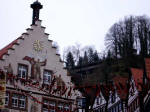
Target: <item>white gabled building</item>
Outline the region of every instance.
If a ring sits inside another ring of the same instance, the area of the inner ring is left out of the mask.
[[[119,96],[118,95],[116,90],[114,89],[111,90],[111,88],[115,88],[113,87],[110,88],[111,91],[109,91],[109,96],[107,97],[109,97],[108,101],[108,105],[107,108],[108,112],[121,112],[122,110],[122,104]],[[105,112],[106,104],[106,100],[103,94],[104,94],[104,93],[100,91],[100,92],[96,97],[93,107],[93,111],[96,112]],[[106,90],[101,90],[104,91]],[[105,94],[107,93],[106,91]]]
[[[29,27],[25,33],[24,33],[18,38],[4,48],[0,50],[0,69],[5,72],[7,76],[6,92],[5,107],[7,108],[2,111],[7,112],[73,112],[77,107],[76,98],[81,96],[80,92],[73,90],[74,85],[71,82],[70,76],[67,76],[67,72],[64,68],[63,63],[60,58],[60,55],[57,53],[56,48],[52,43],[53,41],[48,39],[49,34],[45,33],[45,28],[41,24],[42,20],[39,20],[39,12],[42,7],[41,2],[35,1],[31,6],[33,9],[33,19],[32,24],[30,29]]]
[[[138,94],[138,90],[135,88],[137,88],[133,79],[133,77],[131,81],[130,82],[130,86],[128,90],[126,83],[127,85],[128,78],[119,76],[117,76],[113,79],[114,83],[114,87],[115,89],[111,91],[109,91],[109,97],[108,104],[107,108],[108,112],[124,112],[122,111],[127,112],[139,112]],[[100,94],[96,97],[93,107],[94,112],[105,112],[106,101],[101,91]],[[127,98],[128,102],[127,106],[125,106],[125,102]],[[141,74],[140,70],[139,72],[138,70],[139,74]],[[111,90],[110,88],[109,90]],[[134,70],[135,72],[135,69]]]
[[[142,82],[143,78],[143,70],[142,69],[132,68],[131,67],[131,72],[132,74],[130,82],[129,94],[128,99],[128,110],[127,108],[128,112],[140,112],[139,99],[139,91],[141,91],[141,85],[139,84],[142,84],[143,80]]]
[[[122,105],[121,100],[117,93],[117,91],[114,91],[114,94],[111,90],[110,93],[108,104],[108,112],[122,112]]]
[[[105,107],[106,103],[105,99],[102,93],[103,92],[98,92],[100,93],[96,96],[93,107],[94,112],[104,112],[105,111]]]

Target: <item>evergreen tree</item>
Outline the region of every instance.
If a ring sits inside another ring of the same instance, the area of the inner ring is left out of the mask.
[[[94,58],[93,60],[94,56],[94,52],[92,48],[89,48],[88,51],[88,59],[89,63],[93,63],[93,62]]]
[[[67,69],[71,69],[74,68],[75,64],[73,54],[70,52],[68,52],[66,59],[66,67]]]
[[[86,50],[84,53],[83,61],[83,65],[87,65],[88,63],[88,58]]]
[[[77,65],[78,66],[80,66],[80,68],[83,64],[83,59],[80,55]]]
[[[93,61],[94,63],[98,63],[100,59],[99,58],[97,51],[95,51],[93,55]]]

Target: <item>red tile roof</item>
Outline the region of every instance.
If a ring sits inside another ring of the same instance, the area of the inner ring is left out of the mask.
[[[137,88],[140,92],[142,88],[141,87],[141,86],[143,82],[143,70],[142,69],[132,68],[131,67],[131,72],[136,85]]]
[[[101,91],[105,99],[105,100],[109,99],[110,92],[111,90],[114,94],[114,90],[115,90],[113,85],[111,84],[102,84],[100,90],[101,88],[100,92]]]
[[[22,38],[20,37],[18,38],[12,42],[8,45],[4,47],[4,48],[0,50],[0,59],[2,59],[3,55],[7,54],[9,49],[11,49],[13,45],[17,43],[18,39]]]
[[[114,83],[116,87],[118,95],[119,95],[120,99],[125,100],[127,98],[127,94],[129,90],[129,88],[127,86],[128,78],[127,77],[117,76],[113,78]]]
[[[146,70],[148,78],[150,79],[150,58],[146,58],[145,61]]]

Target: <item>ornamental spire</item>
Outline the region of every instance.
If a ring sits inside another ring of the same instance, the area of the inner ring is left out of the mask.
[[[41,9],[43,8],[43,4],[42,6],[41,3],[37,0],[32,4],[31,3],[31,7],[33,10],[32,24],[35,24],[35,21],[39,20],[39,16],[40,10]]]

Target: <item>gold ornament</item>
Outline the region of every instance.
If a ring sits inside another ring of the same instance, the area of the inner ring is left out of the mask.
[[[43,47],[43,45],[41,41],[37,40],[36,40],[33,45],[34,50],[38,52],[42,51]]]

